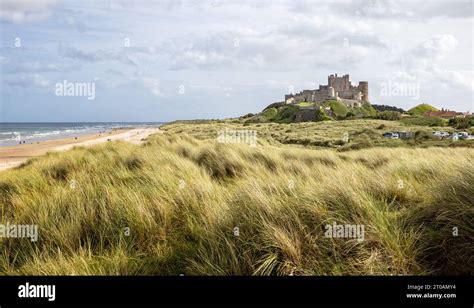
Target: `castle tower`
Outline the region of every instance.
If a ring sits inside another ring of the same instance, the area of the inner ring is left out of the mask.
[[[358,87],[359,91],[362,93],[362,101],[369,101],[368,84],[368,82],[366,81],[360,81]]]
[[[348,74],[341,76],[343,77],[338,77],[336,73],[335,75],[332,75],[328,76],[328,85],[329,87],[333,87],[336,91],[346,91],[351,89],[351,85]]]
[[[335,96],[335,92],[334,88],[330,86],[329,88],[328,86],[328,95],[330,98],[334,98]]]

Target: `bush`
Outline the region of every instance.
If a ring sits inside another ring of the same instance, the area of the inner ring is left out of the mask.
[[[388,120],[393,121],[402,119],[401,118],[401,113],[396,111],[381,111],[383,112],[378,112],[376,116],[374,117],[377,119]]]
[[[341,117],[345,117],[346,116],[348,112],[348,108],[342,103],[337,101],[330,101],[328,104],[331,109],[336,115],[337,116]]]
[[[450,119],[448,123],[448,125],[449,125],[457,129],[466,129],[471,127],[472,117],[455,117],[457,118]]]
[[[318,109],[315,111],[316,117],[315,115],[315,120],[316,122],[321,121],[325,121],[332,120],[332,118],[328,116],[324,109]]]
[[[253,113],[249,113],[247,114],[242,116],[241,118],[243,119],[252,117],[255,115]]]
[[[425,131],[416,131],[414,135],[414,139],[417,141],[423,141],[432,139],[433,137],[429,132]]]
[[[277,117],[278,112],[276,108],[269,108],[262,112],[262,116],[267,120],[272,120],[276,115]]]
[[[278,114],[273,118],[273,122],[274,121],[282,123],[289,123],[294,122],[297,113],[299,109],[297,106],[289,105],[288,105],[278,109]]]

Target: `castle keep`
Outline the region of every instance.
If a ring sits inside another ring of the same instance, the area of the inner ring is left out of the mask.
[[[304,90],[298,93],[285,95],[285,103],[290,104],[297,104],[302,102],[319,103],[329,100],[336,100],[341,102],[350,107],[360,107],[363,102],[368,102],[369,98],[368,93],[368,81],[360,81],[357,86],[352,85],[348,74],[338,78],[337,74],[336,74],[328,76],[328,85],[319,85],[319,89],[313,90]]]

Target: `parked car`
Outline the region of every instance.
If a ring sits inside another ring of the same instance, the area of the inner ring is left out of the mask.
[[[470,137],[468,133],[466,132],[456,132],[458,133],[453,133],[452,137],[454,140],[463,139],[471,139],[468,137]]]
[[[398,135],[398,138],[403,139],[408,139],[412,137],[412,132],[402,131],[396,131],[398,132],[393,132]]]
[[[383,134],[384,137],[394,139],[399,139],[399,134],[395,132],[387,132]]]
[[[451,135],[447,132],[443,131],[433,131],[433,136],[441,138],[449,137]]]

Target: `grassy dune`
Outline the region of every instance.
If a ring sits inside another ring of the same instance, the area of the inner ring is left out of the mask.
[[[338,121],[326,121],[283,124],[273,123],[257,123],[249,124],[237,119],[227,120],[199,121],[187,121],[168,124],[163,129],[170,133],[187,134],[199,139],[215,139],[217,132],[226,128],[234,130],[251,130],[257,132],[259,140],[265,140],[274,145],[297,145],[319,149],[326,148],[333,148],[339,151],[347,151],[358,149],[376,147],[474,147],[474,140],[465,140],[453,141],[449,138],[441,140],[432,136],[432,131],[446,131],[452,133],[457,131],[450,127],[432,127],[413,125],[406,125],[397,121],[366,119]],[[389,131],[408,131],[413,133],[414,138],[407,140],[391,139],[383,137],[383,133]],[[468,132],[474,135],[474,130],[469,128]]]
[[[119,142],[108,143],[90,148],[78,148],[62,153],[52,153],[29,162],[20,168],[0,173],[0,197],[1,223],[39,224],[39,240],[35,243],[25,239],[0,238],[0,274],[129,275],[178,275],[323,275],[474,274],[474,148],[374,148],[344,152],[280,144],[276,139],[259,135],[259,144],[255,148],[244,144],[220,144],[215,141],[216,128],[177,124],[165,127],[165,133],[153,136],[142,146]],[[332,223],[365,225],[365,240],[326,238],[324,226]],[[458,227],[459,235],[453,237],[453,227]],[[239,227],[239,237],[233,234],[234,227]],[[297,129],[290,124],[286,129]]]

